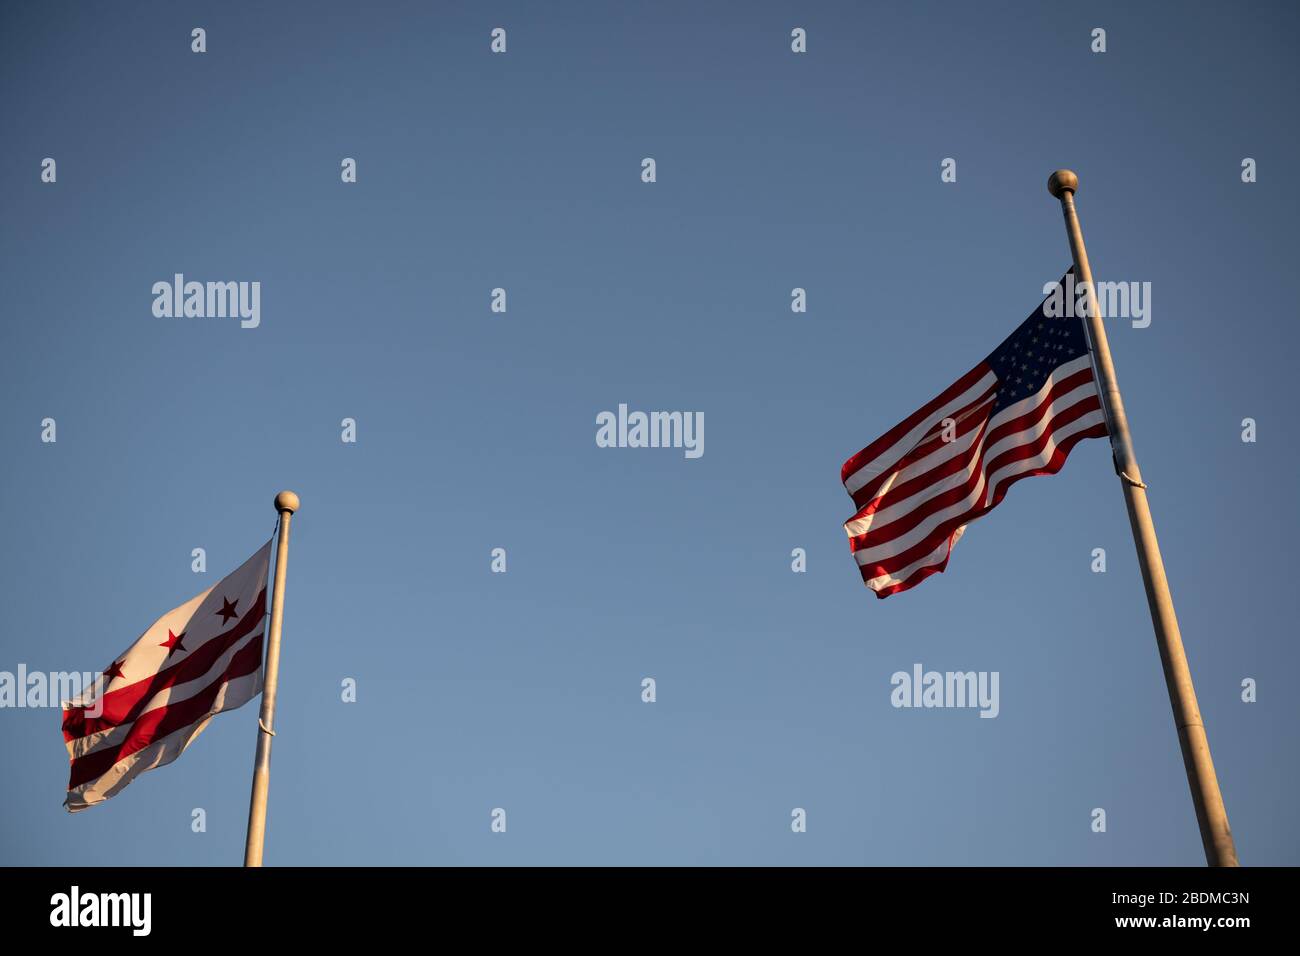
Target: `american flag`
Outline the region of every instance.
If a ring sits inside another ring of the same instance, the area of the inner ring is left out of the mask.
[[[945,570],[952,549],[968,523],[995,508],[1015,481],[1033,475],[1057,473],[1077,441],[1108,434],[1081,317],[1047,317],[1044,308],[1048,299],[992,353],[943,392],[843,464],[841,478],[858,511],[844,525],[864,582],[881,598],[911,588],[930,575]]]
[[[106,669],[94,687],[80,699],[63,704],[63,732],[71,766],[65,807],[75,813],[115,795],[141,773],[175,760],[202,731],[215,713],[236,708],[261,693],[263,676],[263,641],[267,578],[271,545],[270,541],[239,568],[207,590],[162,616]]]

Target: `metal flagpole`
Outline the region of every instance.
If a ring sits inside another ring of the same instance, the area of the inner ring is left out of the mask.
[[[1074,201],[1079,179],[1073,171],[1060,169],[1050,175],[1047,189],[1061,203],[1073,259],[1076,281],[1087,284],[1088,314],[1084,317],[1093,353],[1094,365],[1106,418],[1116,468],[1122,486],[1193,801],[1208,864],[1212,866],[1238,866],[1237,855],[1211,755],[1179,629],[1140,470],[1138,466],[1118,385]]]
[[[290,491],[283,491],[275,497],[275,507],[280,516],[269,636],[266,653],[265,669],[255,762],[251,793],[244,867],[262,867],[269,784],[269,770],[278,674],[280,641],[291,516],[300,508],[299,496]]]

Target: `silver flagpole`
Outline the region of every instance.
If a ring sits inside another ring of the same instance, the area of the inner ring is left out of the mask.
[[[1121,481],[1187,775],[1208,865],[1214,866],[1238,866],[1237,855],[1196,696],[1148,503],[1145,486],[1136,458],[1118,386],[1074,200],[1079,178],[1073,171],[1056,170],[1048,179],[1048,191],[1061,202],[1077,280],[1087,284],[1088,313],[1085,317],[1117,472]]]
[[[300,507],[299,497],[291,491],[283,491],[275,497],[275,507],[280,516],[270,628],[266,653],[265,670],[254,771],[251,794],[244,862],[245,867],[262,867],[269,786],[269,771],[279,664],[279,656],[291,517]]]

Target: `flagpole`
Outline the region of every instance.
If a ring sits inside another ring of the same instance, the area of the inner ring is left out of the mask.
[[[1088,312],[1085,318],[1117,472],[1120,477],[1192,797],[1208,866],[1238,866],[1237,855],[1180,633],[1139,466],[1137,462],[1117,381],[1074,201],[1079,179],[1073,171],[1060,169],[1049,176],[1048,191],[1061,202],[1077,281],[1087,284]]]
[[[269,636],[266,653],[265,670],[254,771],[251,794],[244,862],[244,867],[262,867],[269,784],[269,771],[278,675],[280,642],[291,517],[300,507],[299,497],[291,491],[283,491],[275,497],[275,507],[280,516]]]

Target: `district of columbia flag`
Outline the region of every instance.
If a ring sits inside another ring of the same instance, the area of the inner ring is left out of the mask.
[[[1083,321],[1078,315],[1047,317],[1044,307],[1050,298],[986,358],[933,399],[843,464],[840,476],[858,511],[843,525],[864,582],[880,599],[915,586],[928,576],[945,570],[952,550],[968,524],[999,505],[1011,485],[1027,476],[1057,473],[1077,441],[1107,434]]]
[[[174,761],[199,734],[215,714],[239,707],[261,693],[263,676],[263,638],[271,541],[219,583],[157,619],[127,650],[115,657],[94,686],[80,698],[63,704],[63,733],[72,766],[65,805],[70,813],[83,810],[116,795],[141,773]]]

